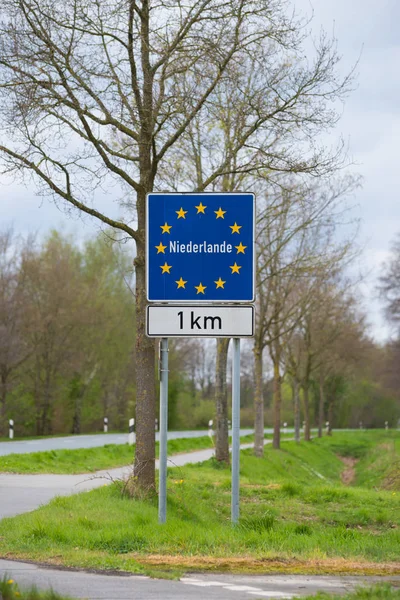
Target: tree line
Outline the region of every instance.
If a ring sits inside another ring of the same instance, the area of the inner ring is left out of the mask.
[[[103,234],[78,245],[72,237],[53,231],[40,241],[30,238],[23,240],[10,230],[0,232],[0,399],[1,433],[6,436],[9,418],[14,420],[16,436],[100,432],[106,416],[111,430],[127,431],[128,419],[136,415],[135,356],[134,350],[136,331],[131,259],[122,244]],[[396,426],[400,414],[396,362],[398,338],[381,347],[373,342],[352,291],[331,264],[332,255],[316,262],[308,246],[307,253],[309,264],[307,272],[291,257],[285,268],[270,274],[257,291],[256,338],[243,344],[241,369],[242,427],[256,427],[255,455],[263,455],[263,426],[274,426],[277,436],[285,423],[295,428],[296,439],[310,439],[311,426],[329,432],[334,427],[371,427]],[[207,428],[210,418],[217,433],[218,418],[229,420],[230,368],[225,360],[224,378],[225,404],[220,404],[221,357],[217,360],[220,342],[178,338],[170,341],[169,429]],[[219,460],[224,460],[224,447],[216,441]],[[273,337],[274,326],[280,328],[277,337]],[[257,274],[261,271],[262,262],[259,256]],[[158,417],[157,408],[153,415],[153,424]],[[328,269],[323,279],[323,266]],[[278,297],[272,301],[278,288]]]
[[[63,432],[78,433],[97,430],[104,417],[108,417],[116,429],[123,429],[135,406],[135,362],[133,358],[135,335],[135,320],[134,301],[129,285],[131,277],[129,262],[121,249],[104,237],[88,241],[80,248],[73,240],[54,231],[39,244],[32,239],[21,240],[9,230],[0,232],[0,409],[2,434],[7,431],[9,417],[14,420],[17,435],[43,435]]]

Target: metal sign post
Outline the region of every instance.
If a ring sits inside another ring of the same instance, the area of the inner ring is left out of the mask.
[[[166,522],[167,477],[167,439],[168,417],[168,338],[163,338],[160,343],[160,418],[159,441],[159,522],[161,524]]]
[[[239,480],[240,458],[240,338],[234,338],[233,341],[232,379],[232,481],[231,504],[231,517],[233,525],[239,522]]]
[[[147,196],[146,248],[146,282],[148,306],[147,313],[147,336],[162,338],[160,349],[160,412],[159,523],[165,523],[166,517],[168,382],[168,337],[218,337],[233,338],[232,435],[232,521],[237,524],[239,516],[240,391],[240,338],[254,336],[254,307],[250,304],[254,301],[255,281],[255,199],[252,193],[152,193]]]

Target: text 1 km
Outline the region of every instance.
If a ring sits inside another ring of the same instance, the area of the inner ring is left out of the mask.
[[[195,311],[192,310],[190,313],[190,319],[188,314],[186,312],[186,319],[189,319],[190,325],[191,330],[222,330],[222,321],[221,317],[217,316],[196,316]],[[180,329],[183,330],[185,327],[184,321],[185,315],[183,311],[178,312],[179,322]]]

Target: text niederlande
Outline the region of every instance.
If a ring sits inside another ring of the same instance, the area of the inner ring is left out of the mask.
[[[182,243],[178,240],[176,241],[169,241],[169,249],[170,253],[232,253],[233,246],[225,241],[221,243],[209,243],[205,240],[200,243],[194,243],[191,241],[187,243]]]

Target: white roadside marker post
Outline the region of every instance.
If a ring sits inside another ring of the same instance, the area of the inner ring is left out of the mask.
[[[132,418],[130,419],[129,420],[128,441],[129,446],[134,444],[134,424],[135,420]]]
[[[208,423],[208,435],[211,440],[213,437],[213,428],[212,430],[213,425],[213,421],[211,418]]]
[[[103,429],[104,433],[107,433],[108,431],[108,418],[106,417],[104,417],[103,424]]]
[[[13,439],[14,437],[14,420],[10,419],[9,422],[9,439]]]

